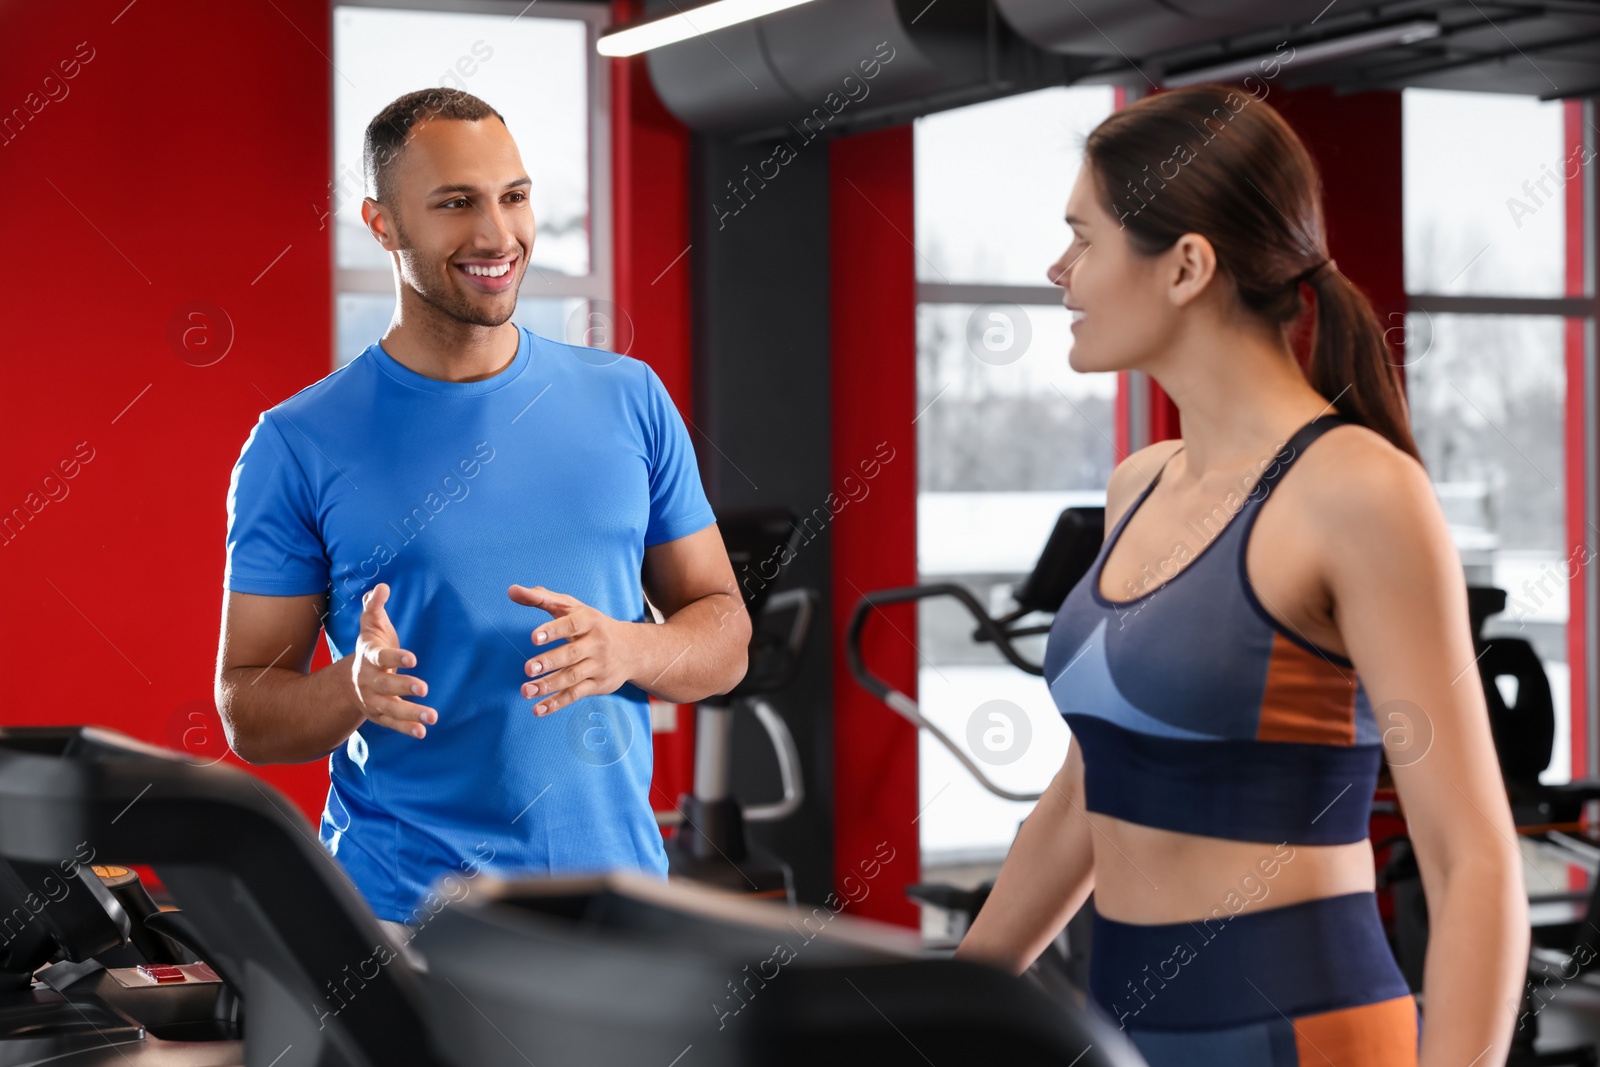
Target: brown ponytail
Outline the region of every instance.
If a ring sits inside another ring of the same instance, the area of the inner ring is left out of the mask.
[[[1316,329],[1307,377],[1313,387],[1326,398],[1340,397],[1335,407],[1346,417],[1381,434],[1397,447],[1422,462],[1409,426],[1409,413],[1398,368],[1391,355],[1383,327],[1368,299],[1335,268],[1320,271],[1309,280],[1316,297]]]
[[[1215,249],[1219,272],[1232,278],[1244,307],[1286,331],[1308,308],[1299,286],[1306,282],[1316,295],[1316,328],[1307,379],[1343,416],[1379,434],[1421,462],[1411,431],[1401,378],[1380,321],[1366,297],[1339,272],[1327,253],[1319,174],[1310,153],[1278,112],[1252,93],[1221,85],[1198,85],[1155,94],[1111,115],[1088,136],[1084,158],[1099,179],[1105,208],[1121,222],[1135,251],[1152,256],[1167,250],[1186,232],[1204,235]]]

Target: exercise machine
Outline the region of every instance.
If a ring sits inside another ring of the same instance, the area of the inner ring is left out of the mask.
[[[158,909],[135,872],[121,867],[86,863],[73,856],[57,865],[0,861],[0,1065],[67,1061],[84,1064],[165,1062],[158,1051],[183,1052],[182,1062],[199,1067],[239,1062],[237,999],[214,971],[161,930],[182,933],[181,916]]]
[[[749,845],[744,823],[786,819],[805,799],[800,760],[791,732],[767,697],[789,685],[798,673],[818,598],[814,589],[801,588],[773,591],[798,549],[801,533],[793,513],[785,509],[753,509],[719,516],[718,522],[752,627],[746,675],[730,693],[705,698],[696,705],[694,791],[680,796],[673,811],[657,812],[658,823],[677,828],[666,846],[671,874],[754,896],[795,901],[792,869],[780,859]],[[776,755],[783,796],[773,803],[744,806],[731,794],[732,733],[741,711],[751,716],[764,730]]]
[[[1600,1060],[1594,1040],[1536,1052],[1544,1008],[1566,985],[1594,975],[1600,960],[1600,838],[1581,821],[1585,804],[1600,799],[1600,779],[1591,778],[1556,784],[1541,783],[1538,776],[1550,766],[1555,736],[1555,715],[1551,686],[1540,658],[1529,640],[1511,635],[1483,636],[1485,621],[1506,608],[1507,591],[1493,586],[1468,587],[1469,614],[1478,668],[1499,763],[1518,837],[1531,843],[1535,851],[1590,870],[1590,888],[1578,891],[1530,884],[1529,905],[1532,933],[1528,977],[1506,1067],[1596,1067]],[[1408,835],[1399,833],[1380,844],[1391,846],[1389,861],[1379,873],[1379,884],[1393,893],[1395,915],[1393,941],[1398,962],[1413,991],[1421,991],[1429,925],[1420,872]]]
[[[953,583],[935,583],[870,592],[857,603],[849,622],[846,645],[849,668],[855,680],[889,708],[941,742],[987,791],[1009,801],[1035,802],[1041,794],[1013,791],[993,781],[962,747],[938,725],[924,716],[915,700],[872,673],[863,660],[862,643],[870,615],[884,607],[938,597],[951,597],[963,606],[978,625],[971,636],[977,643],[992,643],[1007,661],[1030,675],[1043,676],[1043,665],[1027,658],[1014,646],[1017,639],[1049,633],[1050,620],[1075,585],[1091,567],[1102,544],[1104,524],[1104,507],[1073,507],[1061,512],[1032,571],[1012,592],[1015,607],[997,619],[989,614],[967,587]],[[1049,989],[1064,982],[1080,991],[1087,987],[1091,909],[1086,904],[1034,965],[1031,974]],[[906,891],[913,900],[956,914],[960,928],[970,926],[993,888],[992,879],[971,890],[943,884],[915,884]]]
[[[230,764],[197,766],[181,755],[110,731],[81,727],[0,727],[0,890],[9,988],[0,991],[0,1067],[48,1061],[52,1067],[380,1067],[501,1067],[658,1063],[696,1067],[864,1060],[887,1064],[1069,1063],[1082,1067],[1138,1067],[1143,1061],[1110,1025],[992,967],[920,955],[905,932],[817,907],[811,911],[638,876],[502,881],[487,871],[438,879],[412,939],[427,968],[413,969],[304,818],[273,788]],[[130,893],[121,871],[147,866],[163,885],[161,906]],[[181,982],[143,953],[174,955],[179,947],[194,963],[166,964],[186,975]],[[147,983],[123,981],[143,966]]]
[[[425,993],[419,976],[403,966],[371,967],[375,948],[391,944],[366,903],[299,814],[272,788],[230,765],[196,767],[181,755],[108,731],[79,726],[0,729],[0,858],[10,869],[7,917],[30,950],[10,971],[18,986],[0,998],[0,1065],[38,1062],[48,1044],[52,1066],[114,1064],[331,1066],[377,1063],[441,1066],[419,1014]],[[82,863],[91,856],[118,883],[136,866],[153,867],[176,911],[117,901],[116,888]],[[190,959],[206,965],[178,980],[151,958],[152,934],[183,945]],[[130,949],[145,957],[122,969],[109,954]],[[42,956],[55,958],[22,986],[23,973]],[[173,1005],[179,987],[193,1003]]]

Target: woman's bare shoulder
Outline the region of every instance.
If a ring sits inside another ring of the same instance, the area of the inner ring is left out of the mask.
[[[1361,425],[1347,424],[1328,430],[1300,459],[1299,491],[1315,528],[1324,534],[1328,544],[1352,547],[1413,541],[1425,530],[1433,541],[1443,534],[1443,547],[1448,547],[1447,529],[1429,476],[1420,462],[1378,433]]]
[[[1311,476],[1300,479],[1302,485],[1312,488],[1315,504],[1321,509],[1341,513],[1406,502],[1421,496],[1430,502],[1434,500],[1431,482],[1421,463],[1377,432],[1364,426],[1351,423],[1333,427],[1305,451],[1299,462]]]
[[[1107,483],[1105,529],[1109,531],[1138,494],[1152,481],[1162,466],[1182,445],[1181,438],[1157,441],[1131,453],[1116,465]]]

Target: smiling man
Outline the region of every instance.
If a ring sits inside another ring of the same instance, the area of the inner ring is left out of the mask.
[[[527,173],[501,116],[475,96],[440,88],[404,95],[366,128],[364,223],[392,259],[399,303],[387,332],[350,363],[260,415],[234,468],[228,496],[227,563],[215,696],[234,751],[252,764],[329,759],[330,785],[319,833],[383,921],[417,923],[433,910],[420,903],[444,874],[467,880],[479,873],[554,875],[624,868],[665,876],[666,858],[648,798],[653,760],[647,695],[682,704],[731,690],[745,674],[749,625],[683,422],[651,367],[635,359],[540,338],[510,322],[536,234]],[[334,663],[309,671],[319,629],[324,628]],[[653,622],[644,596],[666,620]]]

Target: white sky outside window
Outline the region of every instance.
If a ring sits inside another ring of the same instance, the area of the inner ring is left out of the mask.
[[[334,9],[335,162],[333,199],[337,207],[337,265],[342,268],[388,268],[389,257],[368,234],[359,216],[363,190],[361,152],[364,128],[385,105],[407,92],[443,85],[464,90],[484,100],[504,117],[533,183],[530,196],[538,228],[529,266],[575,275],[589,273],[589,115],[586,23],[575,20],[340,6]]]
[[[955,434],[949,454],[974,468],[972,491],[918,492],[918,552],[921,581],[937,581],[947,576],[1024,572],[1031,568],[1062,507],[1103,502],[1102,466],[1109,470],[1115,376],[1078,374],[1069,367],[1070,317],[1061,305],[1020,304],[1032,339],[1022,357],[1002,364],[974,357],[968,336],[973,304],[925,303],[919,307],[919,398],[921,433]],[[920,282],[1048,286],[1047,270],[1072,239],[1062,215],[1081,164],[1081,141],[1113,108],[1112,90],[1094,87],[1046,90],[930,115],[914,124],[917,271]],[[1031,727],[1031,742],[1018,760],[998,766],[979,760],[992,779],[1015,791],[1044,790],[1065,757],[1069,734],[1042,680],[1008,665],[937,662],[940,640],[926,624],[918,692],[922,711],[971,753],[967,724],[982,703],[1002,698],[1022,709]],[[1032,805],[1002,800],[986,791],[930,734],[919,738],[919,832],[925,865],[999,858]],[[989,423],[1041,408],[1004,408],[1005,402],[1036,398],[1051,418],[1007,429]],[[1019,485],[1055,484],[1052,490],[989,488],[998,469]],[[951,417],[956,410],[996,413],[965,422]],[[1042,641],[1023,644],[1024,655],[1040,655]]]
[[[1576,172],[1583,156],[1568,161],[1563,150],[1563,103],[1507,94],[1408,89],[1402,92],[1404,245],[1406,289],[1413,293],[1556,297],[1564,295],[1565,173]]]
[[[1081,164],[1080,141],[1112,110],[1113,94],[1110,87],[1048,89],[934,114],[915,122],[915,175],[917,268],[919,281],[1004,283],[1037,286],[1049,284],[1045,271],[1070,242],[1070,232],[1063,219],[1066,203]]]
[[[1406,90],[1402,96],[1404,249],[1407,291],[1467,295],[1562,296],[1564,279],[1565,193],[1560,180],[1576,165],[1562,154],[1562,105],[1502,94]],[[1110,89],[1053,89],[927,116],[915,124],[917,269],[920,282],[1046,286],[1045,272],[1071,238],[1061,216],[1081,162],[1080,141],[1112,108]],[[961,331],[971,306],[924,304],[920,313],[921,373],[936,379],[918,389],[922,401],[1053,391],[1062,404],[1089,404],[1111,386],[1111,377],[1075,375],[1065,364],[1071,341],[1059,309],[1035,305],[1024,308],[1036,326],[1033,347],[1016,365],[988,367],[969,358]],[[1006,572],[1035,554],[1050,517],[1079,492],[1036,493],[922,493],[919,497],[919,565],[927,581],[943,574]],[[984,768],[1011,789],[1043,789],[1065,753],[1067,736],[1042,681],[1007,666],[923,663],[918,676],[922,709],[963,745],[972,710],[989,699],[1009,699],[1024,708],[1034,729],[1032,747],[1018,763]],[[926,733],[920,740],[920,833],[926,862],[935,864],[1003,854],[1030,805],[997,800]],[[1548,396],[1549,357],[1548,326],[1526,319],[1503,327],[1537,332],[1542,359],[1504,367],[1499,345],[1477,344],[1452,359],[1451,322],[1438,321],[1434,366],[1416,368],[1419,416],[1459,398],[1440,371],[1488,407],[1494,402],[1475,385],[1483,375],[1520,374],[1539,397]],[[1496,542],[1492,579],[1503,585],[1560,550],[1545,534],[1507,529],[1479,531]],[[1559,452],[1525,418],[1503,428],[1560,480]],[[1515,449],[1487,450],[1471,471],[1473,483],[1515,482]],[[1566,664],[1547,656],[1560,721],[1556,763],[1566,761]],[[1547,531],[1560,522],[1553,500],[1525,518]],[[1565,603],[1539,604],[1544,625],[1564,623]],[[1560,434],[1552,410],[1539,423]]]

